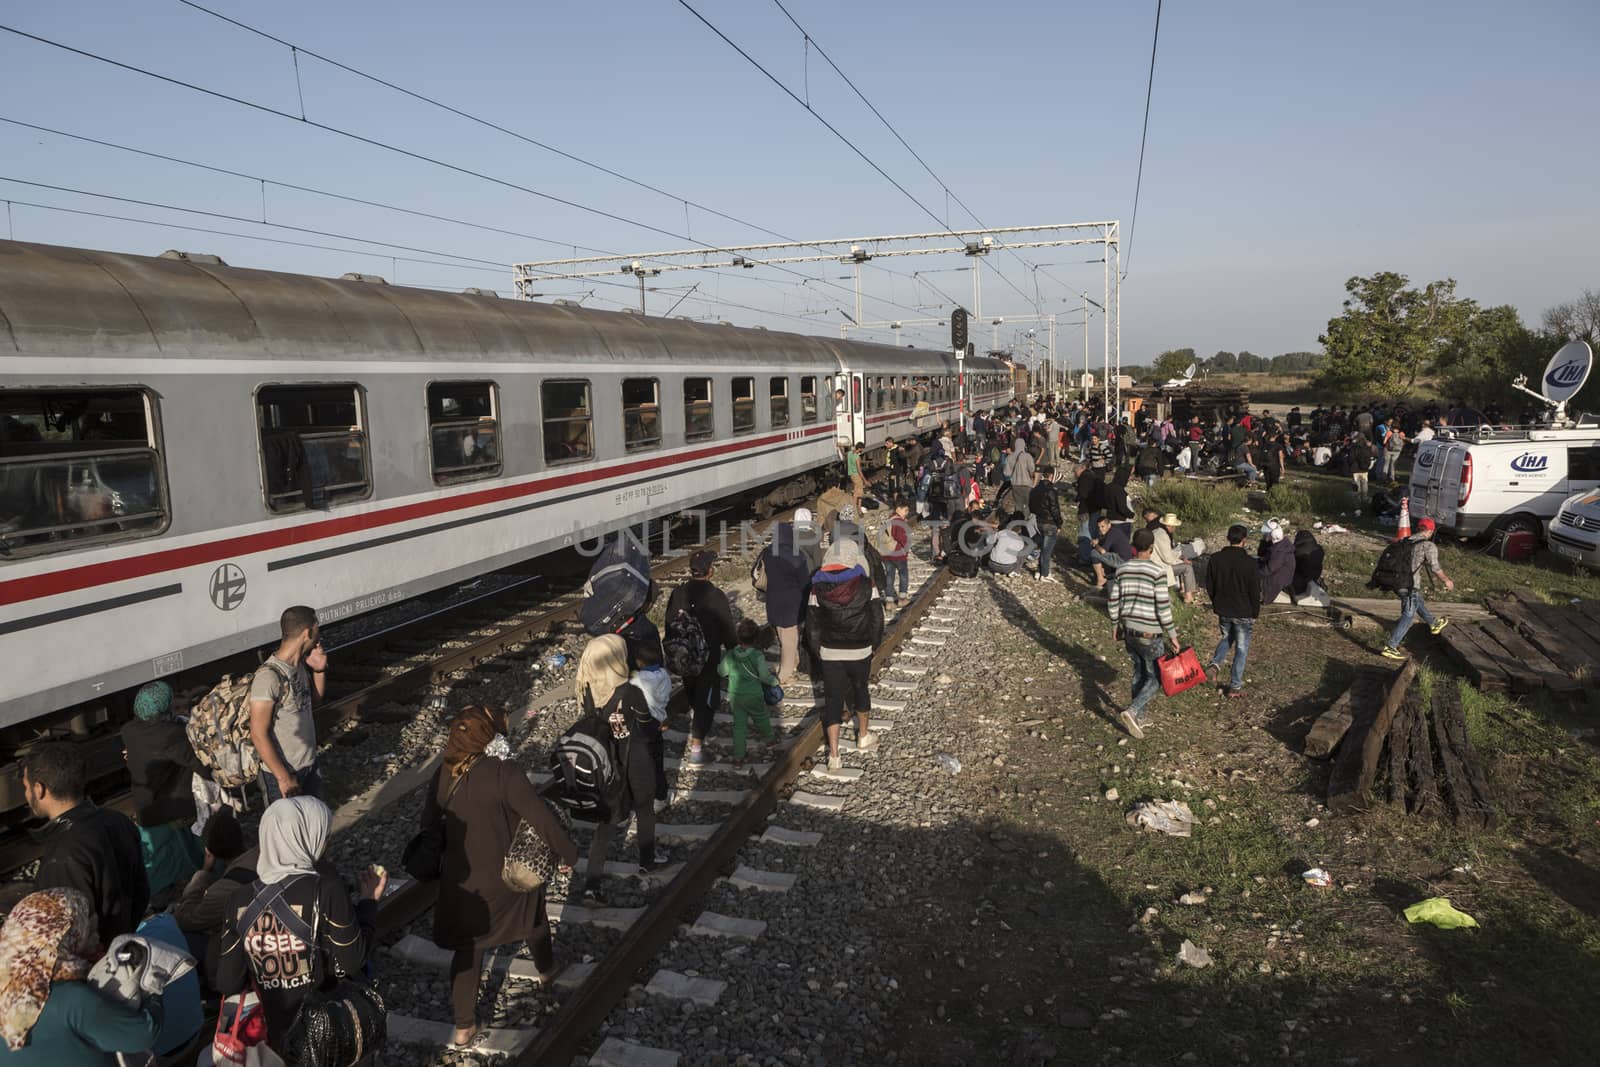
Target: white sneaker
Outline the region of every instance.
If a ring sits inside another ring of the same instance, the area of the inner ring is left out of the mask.
[[[1041,577],[1042,581],[1048,582],[1056,584],[1061,584],[1059,579],[1053,575],[1045,575]]]
[[[827,769],[831,771],[837,771],[842,769],[842,757],[838,755],[830,755],[827,759]]]
[[[878,736],[869,730],[858,737],[856,742],[857,750],[863,752],[872,750],[878,746],[880,742]]]

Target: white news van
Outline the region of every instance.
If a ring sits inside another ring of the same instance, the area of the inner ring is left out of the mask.
[[[1548,403],[1550,419],[1545,425],[1512,428],[1485,426],[1443,429],[1434,440],[1420,444],[1407,493],[1412,521],[1429,516],[1445,531],[1468,537],[1492,531],[1543,533],[1568,496],[1600,487],[1600,423],[1591,416],[1568,418],[1564,405],[1584,386],[1594,359],[1586,343],[1572,340],[1552,357],[1542,376],[1539,394],[1527,389],[1523,378],[1512,383],[1513,387]]]
[[[1568,427],[1476,428],[1447,432],[1421,445],[1413,465],[1408,493],[1412,518],[1431,517],[1442,529],[1465,537],[1496,530],[1525,530],[1541,536],[1568,496],[1600,487],[1600,425],[1587,422]]]

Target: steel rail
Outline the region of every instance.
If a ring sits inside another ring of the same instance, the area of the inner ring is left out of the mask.
[[[616,1004],[624,998],[636,975],[676,932],[680,916],[708,890],[716,876],[779,801],[780,796],[814,756],[824,734],[820,718],[814,713],[808,715],[782,756],[707,842],[687,859],[681,871],[629,929],[617,946],[598,962],[595,969],[521,1053],[510,1062],[512,1067],[533,1067],[566,1062],[578,1054],[578,1046],[599,1028]],[[872,657],[871,677],[877,677],[951,580],[948,568],[935,571]]]

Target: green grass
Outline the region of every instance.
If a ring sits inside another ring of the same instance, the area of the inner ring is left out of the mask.
[[[1313,521],[1313,508],[1309,493],[1301,486],[1280,482],[1269,489],[1266,495],[1269,513],[1276,517],[1286,517],[1298,525],[1306,525]]]
[[[1244,506],[1244,492],[1236,487],[1224,483],[1212,484],[1175,478],[1167,478],[1143,490],[1140,504],[1177,514],[1185,524],[1197,526],[1208,530],[1227,525]]]

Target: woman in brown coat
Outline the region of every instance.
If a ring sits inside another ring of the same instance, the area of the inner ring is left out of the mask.
[[[553,850],[565,871],[577,859],[577,847],[520,767],[510,761],[505,710],[474,705],[461,710],[451,727],[441,768],[423,804],[422,826],[431,826],[444,811],[445,840],[433,936],[437,945],[455,951],[450,970],[455,1029],[452,1044],[465,1047],[479,1031],[475,1010],[485,951],[526,940],[543,986],[557,974],[548,919],[543,884],[525,893],[510,889],[502,879],[503,863],[521,824],[526,821]]]

